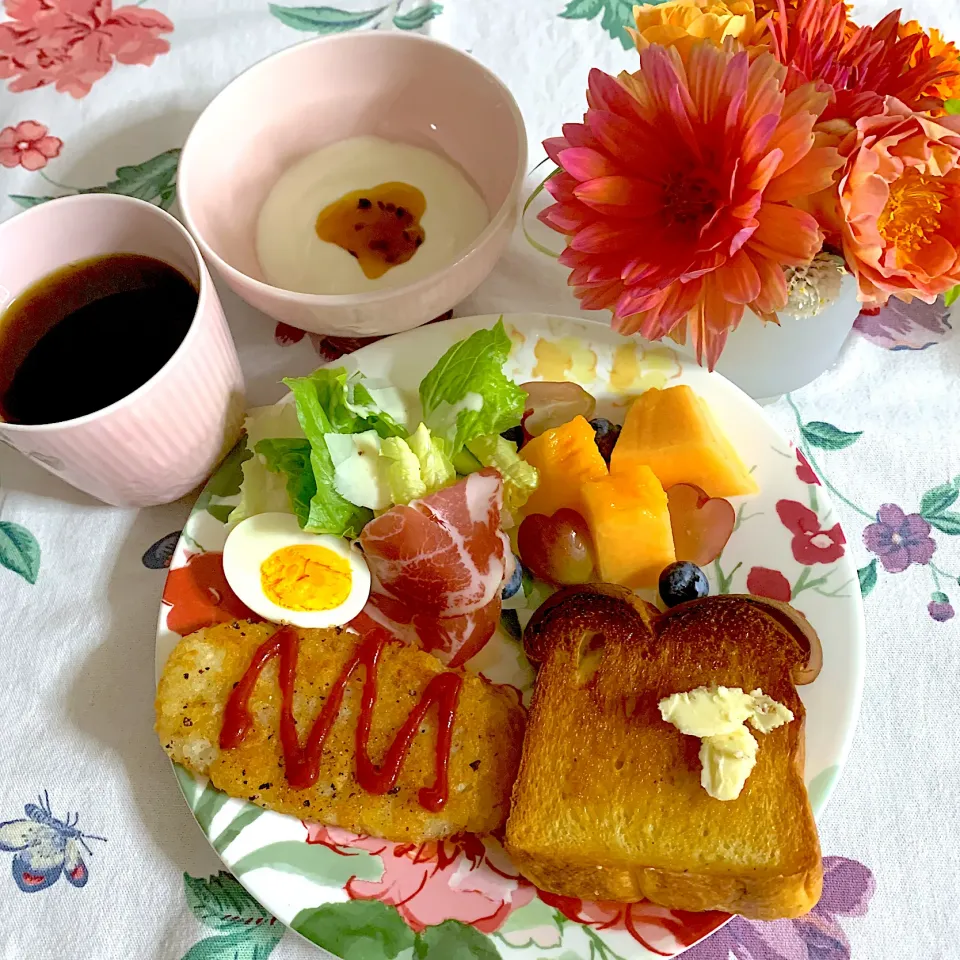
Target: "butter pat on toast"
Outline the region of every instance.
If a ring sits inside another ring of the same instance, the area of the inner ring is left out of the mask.
[[[538,886],[553,893],[585,899],[630,902],[646,898],[665,907],[693,911],[722,910],[758,919],[795,917],[810,911],[821,894],[822,868],[818,837],[803,779],[804,709],[794,684],[810,679],[811,665],[819,661],[819,644],[809,625],[788,605],[746,596],[709,597],[661,612],[622,588],[598,585],[562,590],[541,607],[524,634],[528,656],[540,665],[506,835],[506,847],[521,872]],[[667,696],[710,684],[762,692],[792,711],[794,719],[761,737],[755,765],[737,799],[715,800],[701,786],[700,740],[685,735],[661,717],[657,704]]]
[[[298,790],[288,782],[280,733],[281,693],[278,682],[279,662],[275,658],[264,667],[248,700],[252,726],[239,746],[221,750],[220,738],[226,704],[260,646],[278,631],[276,625],[234,622],[203,629],[181,640],[169,658],[159,682],[156,703],[156,731],[169,757],[196,774],[207,775],[216,788],[261,806],[297,817],[395,841],[421,842],[465,832],[487,834],[503,826],[519,759],[524,727],[524,712],[512,690],[446,668],[432,655],[396,641],[385,644],[376,667],[376,692],[367,748],[371,763],[377,768],[430,681],[437,675],[455,673],[463,678],[452,722],[447,799],[442,809],[432,812],[419,803],[420,790],[435,783],[438,748],[438,707],[429,707],[412,739],[394,788],[375,794],[361,788],[357,775],[356,734],[366,668],[355,669],[345,685],[341,704],[322,749],[316,783]],[[299,631],[293,710],[301,745],[345,667],[357,651],[361,638],[338,628]]]

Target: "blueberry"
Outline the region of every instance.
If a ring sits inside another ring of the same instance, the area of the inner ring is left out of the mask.
[[[680,561],[667,566],[662,572],[659,579],[659,593],[666,606],[672,607],[684,602],[708,596],[709,585],[706,575],[700,567],[690,561]]]
[[[501,599],[505,600],[511,598],[521,589],[523,570],[520,560],[514,556],[513,559],[513,569],[509,576],[504,583],[501,594]]]
[[[524,431],[522,425],[518,425],[501,433],[501,436],[505,439],[516,444],[519,451],[519,449],[523,446],[524,438]]]
[[[594,418],[590,422],[595,432],[595,441],[603,459],[609,465],[612,453],[621,431],[621,426],[612,423],[604,418]]]

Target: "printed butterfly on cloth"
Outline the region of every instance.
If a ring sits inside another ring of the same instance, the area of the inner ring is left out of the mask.
[[[86,841],[95,840],[106,842],[106,837],[83,833],[76,827],[80,814],[67,814],[66,822],[54,817],[51,811],[48,794],[45,790],[37,804],[27,803],[23,809],[28,819],[20,819],[0,823],[0,851],[14,853],[12,867],[13,879],[22,892],[36,892],[52,886],[63,874],[71,885],[79,888],[85,886],[89,878],[88,868],[81,854],[81,847],[92,856],[92,851]]]

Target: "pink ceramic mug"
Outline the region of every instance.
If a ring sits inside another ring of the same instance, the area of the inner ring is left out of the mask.
[[[236,350],[211,278],[190,235],[176,219],[151,204],[125,196],[89,194],[58,199],[30,209],[0,224],[0,311],[6,308],[23,290],[63,265],[110,253],[131,253],[153,257],[174,266],[200,290],[197,310],[187,334],[170,360],[148,381],[121,400],[85,416],[54,424],[24,425],[0,421],[0,439],[72,485],[108,503],[121,506],[146,506],[173,501],[202,483],[234,443],[241,430],[244,412],[244,384]],[[131,317],[131,350],[135,349],[136,317]]]

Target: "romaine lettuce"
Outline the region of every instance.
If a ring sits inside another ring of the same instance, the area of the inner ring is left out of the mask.
[[[494,434],[477,438],[467,443],[467,449],[485,466],[493,467],[500,472],[504,483],[504,505],[512,512],[523,506],[538,486],[539,476],[537,469],[519,456],[515,445],[498,434]]]
[[[409,447],[419,462],[420,476],[425,488],[425,494],[431,493],[453,483],[456,478],[456,472],[450,458],[445,454],[443,442],[433,436],[425,424],[421,423],[407,441]]]
[[[297,517],[301,527],[305,525],[309,517],[311,501],[317,492],[316,483],[311,463],[311,444],[305,439],[283,438],[266,438],[258,442],[254,448],[255,455],[261,459],[263,466],[272,473],[281,475],[285,480],[285,489],[288,505]]]
[[[381,441],[380,454],[380,465],[381,475],[387,482],[390,500],[395,504],[404,504],[427,495],[428,490],[423,480],[420,461],[408,442],[401,438],[388,438]]]
[[[242,464],[243,477],[240,501],[230,514],[226,523],[231,527],[250,516],[266,512],[294,512],[288,497],[285,474],[272,472],[264,463],[262,457],[252,456]],[[244,424],[247,448],[252,454],[258,442],[268,438],[287,437],[290,443],[307,443],[298,421],[295,405],[290,402],[250,409]]]
[[[523,390],[505,375],[502,368],[511,351],[511,342],[500,318],[493,328],[480,330],[451,347],[420,383],[420,397],[426,423],[433,433],[445,441],[447,455],[453,458],[470,439],[500,433],[519,424],[524,410],[526,396]]]
[[[374,429],[381,438],[396,436],[406,436],[407,432],[393,417],[379,406],[363,382],[362,373],[348,374],[344,367],[318,369],[307,377],[283,380],[292,389],[292,383],[309,384],[315,392],[317,401],[326,413],[331,429],[327,433],[361,433]]]
[[[311,499],[305,529],[319,533],[331,533],[344,536],[356,536],[373,515],[370,510],[354,505],[341,496],[335,489],[335,468],[324,438],[324,434],[362,432],[367,426],[357,429],[335,429],[326,411],[324,401],[331,404],[338,427],[354,427],[362,424],[362,419],[341,404],[345,394],[332,388],[331,378],[321,375],[338,372],[319,370],[309,377],[287,379],[283,381],[293,393],[300,425],[311,446],[310,464],[312,468],[316,485],[316,492]]]

